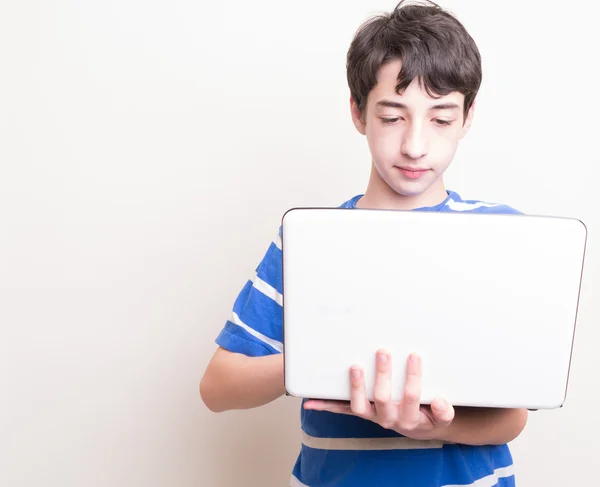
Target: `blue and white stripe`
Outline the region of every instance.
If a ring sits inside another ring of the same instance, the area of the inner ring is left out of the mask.
[[[497,468],[491,474],[478,479],[473,482],[466,484],[446,484],[439,487],[503,487],[511,485],[514,485],[514,467],[512,466]],[[290,487],[312,487],[303,483],[299,479],[292,475],[290,482]]]

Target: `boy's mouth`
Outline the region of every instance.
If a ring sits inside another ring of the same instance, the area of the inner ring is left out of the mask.
[[[407,178],[412,179],[418,179],[428,171],[428,169],[414,168],[410,168],[394,166]]]

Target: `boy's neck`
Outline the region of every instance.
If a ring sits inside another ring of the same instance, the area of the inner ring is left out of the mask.
[[[443,180],[441,177],[430,187],[423,193],[416,195],[405,195],[399,194],[392,189],[386,182],[382,180],[376,168],[372,166],[369,182],[366,191],[356,204],[356,208],[382,209],[405,210],[435,206],[443,202],[448,196]]]

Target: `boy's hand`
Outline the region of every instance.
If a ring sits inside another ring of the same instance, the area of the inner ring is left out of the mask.
[[[391,429],[405,436],[415,439],[428,439],[439,438],[440,434],[453,421],[455,413],[454,408],[444,400],[440,398],[435,399],[429,407],[420,405],[421,387],[421,358],[414,354],[409,357],[406,372],[406,380],[402,398],[399,402],[391,402],[391,357],[389,353],[381,350],[377,353],[376,372],[373,397],[374,403],[369,402],[366,397],[363,370],[357,367],[352,367],[350,372],[351,380],[351,402],[339,401],[310,400],[305,402],[305,409],[319,410],[358,416],[376,423],[387,429]]]

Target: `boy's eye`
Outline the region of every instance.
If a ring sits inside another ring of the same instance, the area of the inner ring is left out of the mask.
[[[391,124],[396,122],[401,119],[398,117],[392,117],[388,118],[384,117],[381,117],[382,122],[385,124]]]
[[[434,120],[437,125],[444,126],[448,126],[452,124],[452,121],[448,120],[436,119]]]

